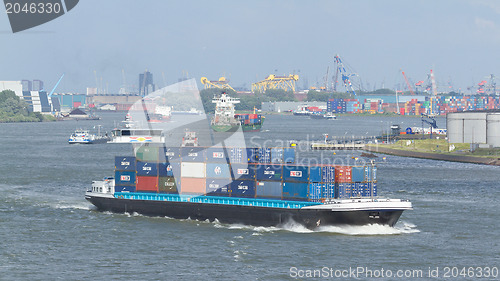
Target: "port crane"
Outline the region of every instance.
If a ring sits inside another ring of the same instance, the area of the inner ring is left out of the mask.
[[[434,129],[438,128],[436,120],[433,117],[433,116],[426,114],[422,114],[421,118],[422,126],[422,138],[424,138],[424,123],[430,125],[430,130],[431,128],[430,135],[431,140],[432,138],[432,131],[433,127]]]
[[[415,94],[412,88],[411,87],[411,86],[404,71],[401,71],[406,83],[409,90],[411,94],[411,95],[415,95]]]
[[[269,89],[282,89],[286,91],[292,90],[291,91],[295,92],[295,82],[299,80],[299,76],[296,74],[291,74],[287,76],[278,76],[271,74],[265,79],[261,81],[252,84],[252,92],[264,92]]]
[[[220,77],[219,80],[209,81],[206,77],[202,77],[201,80],[201,82],[204,86],[205,84],[205,89],[215,88],[222,89],[229,89],[235,91],[228,83],[228,80],[224,77]]]
[[[352,85],[351,81],[349,77],[356,76],[356,74],[351,74],[347,73],[346,69],[339,55],[338,54],[334,56],[334,58],[336,65],[337,71],[335,76],[335,80],[334,91],[336,91],[336,86],[338,75],[340,74],[344,85],[348,93],[352,93],[356,97],[356,93]]]

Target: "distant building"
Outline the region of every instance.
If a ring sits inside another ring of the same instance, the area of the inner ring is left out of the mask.
[[[23,80],[21,81],[22,85],[22,90],[25,91],[31,91],[32,89],[32,82],[29,80]]]
[[[39,80],[33,80],[33,86],[32,90],[35,91],[40,91],[44,90],[44,85],[43,81]]]
[[[155,91],[155,86],[153,80],[153,74],[148,71],[144,71],[146,72],[139,74],[139,95],[144,96],[145,96]]]

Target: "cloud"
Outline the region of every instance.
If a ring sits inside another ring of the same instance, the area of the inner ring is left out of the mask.
[[[475,18],[475,25],[480,28],[489,29],[494,29],[496,27],[494,22],[490,20],[488,20],[481,18]]]

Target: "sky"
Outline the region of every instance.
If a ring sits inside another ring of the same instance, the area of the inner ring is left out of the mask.
[[[45,81],[45,89],[52,89],[61,75],[66,74],[56,92],[68,92],[85,93],[87,87],[97,87],[94,71],[110,93],[116,93],[124,83],[122,69],[125,74],[125,84],[138,86],[138,75],[146,70],[153,73],[155,83],[159,88],[176,82],[182,77],[196,78],[200,90],[203,86],[199,81],[202,76],[215,81],[222,76],[228,77],[233,87],[248,87],[272,74],[287,75],[294,73],[299,75],[298,87],[303,87],[306,79],[309,86],[322,85],[328,67],[330,78],[334,72],[334,55],[339,54],[351,72],[357,74],[365,89],[402,87],[404,80],[400,70],[405,72],[412,83],[425,79],[432,68],[440,90],[453,89],[463,91],[494,74],[500,77],[500,1],[474,0],[345,0],[228,1],[126,0],[83,0],[67,14],[40,26],[13,35],[4,7],[0,9],[0,81],[39,79]]]

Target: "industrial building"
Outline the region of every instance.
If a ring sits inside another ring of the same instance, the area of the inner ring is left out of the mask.
[[[324,108],[326,111],[326,102],[262,102],[262,106],[261,108],[263,112],[279,112],[292,111],[296,111],[300,108],[305,107],[315,107]]]
[[[470,111],[466,112],[447,113],[447,129],[448,139],[450,143],[466,143],[477,144],[482,148],[500,147],[500,111]]]
[[[27,103],[30,111],[35,112],[45,112],[60,111],[60,105],[59,101],[54,97],[49,97],[46,91],[43,90],[43,82],[39,80],[34,80],[33,83],[28,80],[24,80],[20,81],[0,81],[0,92],[6,90],[12,90],[16,95]]]
[[[153,82],[153,74],[148,71],[144,71],[146,72],[139,74],[139,94],[142,96],[146,96],[151,93],[155,91],[155,86]]]

